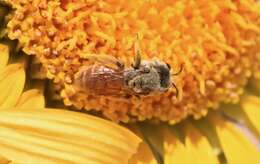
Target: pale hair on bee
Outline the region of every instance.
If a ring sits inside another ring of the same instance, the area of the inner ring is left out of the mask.
[[[128,95],[136,95],[140,96],[145,95],[150,95],[155,93],[159,93],[166,92],[169,88],[174,87],[176,90],[176,96],[178,96],[178,89],[174,83],[172,82],[171,77],[177,75],[182,72],[183,67],[182,66],[178,72],[172,74],[170,73],[171,69],[170,65],[164,62],[157,59],[145,60],[141,60],[141,52],[139,42],[139,38],[137,34],[137,40],[134,45],[134,49],[135,55],[134,60],[130,68],[125,68],[124,63],[118,59],[112,56],[106,55],[86,55],[87,59],[96,61],[96,64],[88,66],[84,66],[76,73],[73,84],[77,91],[84,92],[95,95],[113,96]]]

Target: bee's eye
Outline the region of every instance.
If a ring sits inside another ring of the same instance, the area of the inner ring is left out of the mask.
[[[170,71],[171,67],[170,64],[166,63],[167,66]]]

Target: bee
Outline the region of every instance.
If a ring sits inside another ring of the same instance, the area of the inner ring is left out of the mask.
[[[130,95],[134,95],[138,96],[145,95],[149,95],[155,93],[159,93],[166,92],[169,88],[173,86],[176,90],[176,96],[178,96],[178,90],[175,84],[171,83],[171,74],[170,73],[171,69],[170,65],[164,62],[160,61],[156,59],[150,60],[141,60],[141,53],[140,49],[139,42],[135,42],[134,46],[135,58],[130,68],[126,68],[123,62],[119,60],[114,57],[107,55],[87,55],[87,59],[94,60],[99,64],[95,64],[88,66],[84,66],[76,73],[73,84],[77,91],[85,92],[90,94],[107,96]],[[181,69],[176,73],[172,75],[178,75],[182,70],[182,66]],[[138,41],[138,35],[137,38]]]

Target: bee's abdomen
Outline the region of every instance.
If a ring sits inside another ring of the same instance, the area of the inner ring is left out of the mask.
[[[123,77],[123,72],[119,72],[111,68],[100,65],[95,65],[93,66],[87,67],[82,69],[76,76],[74,84],[79,90],[89,93],[87,94],[104,95],[118,95],[122,91],[124,86]]]

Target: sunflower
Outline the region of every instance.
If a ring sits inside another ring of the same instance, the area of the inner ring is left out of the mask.
[[[139,0],[132,1],[116,0],[101,1],[45,0],[6,0],[1,2],[0,15],[1,26],[0,59],[0,163],[120,163],[140,164],[165,163],[228,163],[233,164],[260,163],[260,110],[260,36],[260,3],[256,0],[218,0],[149,0],[145,1]],[[94,61],[88,60],[88,55],[110,55],[123,61],[126,66],[131,66],[133,58],[133,49],[136,34],[140,35],[140,45],[143,59],[148,60],[155,58],[168,63],[174,71],[183,66],[183,70],[173,81],[179,91],[178,98],[174,88],[158,95],[118,97],[104,96],[77,92],[73,86],[74,76],[84,65],[92,65]]]

